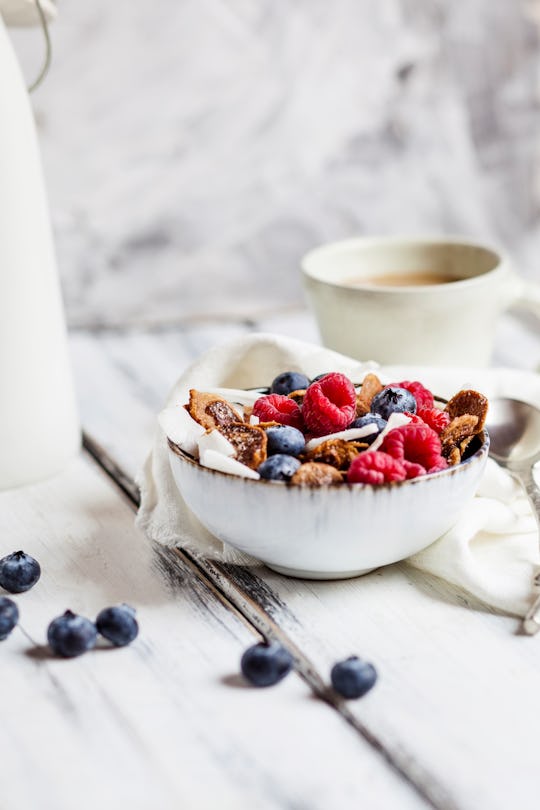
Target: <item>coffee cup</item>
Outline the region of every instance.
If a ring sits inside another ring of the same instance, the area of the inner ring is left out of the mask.
[[[524,281],[513,271],[509,258],[499,250],[460,238],[439,237],[384,238],[357,238],[324,245],[309,252],[302,260],[303,280],[309,303],[314,312],[324,345],[360,360],[375,360],[382,363],[399,364],[487,366],[491,359],[497,321],[500,314],[511,306],[523,306],[540,315],[540,286]]]

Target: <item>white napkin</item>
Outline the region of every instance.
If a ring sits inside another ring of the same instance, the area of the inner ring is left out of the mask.
[[[439,577],[469,592],[488,605],[506,613],[523,616],[532,600],[532,580],[540,562],[536,523],[527,499],[518,484],[490,459],[477,494],[456,526],[428,548],[408,559],[409,564]],[[189,399],[189,388],[225,387],[242,388],[265,386],[284,369],[301,371],[312,377],[329,370],[345,372],[355,382],[360,381],[368,370],[378,368],[375,363],[361,363],[321,347],[274,335],[254,334],[211,349],[183,373],[168,398],[166,405],[183,404]],[[207,532],[189,510],[178,492],[169,467],[167,439],[158,425],[153,449],[146,463],[141,478],[141,505],[137,521],[151,540],[169,545],[178,545],[220,559],[248,564],[257,562],[226,546]],[[540,404],[540,376],[508,369],[490,369],[484,370],[401,367],[383,367],[379,372],[388,382],[403,379],[419,379],[441,396],[450,396],[464,386],[475,386],[489,397],[511,395]]]

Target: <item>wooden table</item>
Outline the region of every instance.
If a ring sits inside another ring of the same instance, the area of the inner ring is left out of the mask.
[[[1,810],[68,810],[90,808],[204,808],[326,810],[340,808],[500,810],[538,808],[537,724],[540,711],[540,639],[519,636],[515,619],[496,615],[438,580],[399,563],[356,580],[334,583],[291,580],[263,568],[250,569],[213,563],[181,550],[154,549],[133,526],[139,491],[133,480],[151,443],[155,414],[182,368],[206,346],[255,328],[249,323],[198,324],[182,330],[74,332],[71,341],[86,438],[83,454],[62,475],[34,486],[0,494],[0,552],[23,548],[41,561],[44,575],[36,589],[19,597],[22,624],[0,648],[2,664],[0,760],[2,764]],[[55,660],[45,646],[47,622],[68,608],[92,617],[103,607],[125,600],[137,607],[142,634],[131,647],[118,650],[101,648],[76,660]],[[240,654],[262,634],[281,640],[295,655],[296,672],[275,688],[260,691],[246,687],[238,675]],[[332,662],[355,653],[373,661],[380,673],[379,685],[361,701],[342,703],[326,689]],[[519,322],[506,320],[499,335],[498,360],[533,367],[540,361],[536,338]],[[305,312],[256,325],[302,337],[314,337],[313,326]]]

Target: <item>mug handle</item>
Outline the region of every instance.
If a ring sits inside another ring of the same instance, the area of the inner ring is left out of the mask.
[[[523,309],[535,315],[540,319],[540,284],[519,278],[515,278],[516,283],[513,292],[514,292],[513,299],[510,304],[511,308]]]

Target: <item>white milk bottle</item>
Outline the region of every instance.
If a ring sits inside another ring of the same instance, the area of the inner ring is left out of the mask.
[[[34,122],[24,82],[3,22],[0,15],[0,490],[35,481],[58,472],[77,452],[80,442],[80,432],[69,365],[64,318]]]

